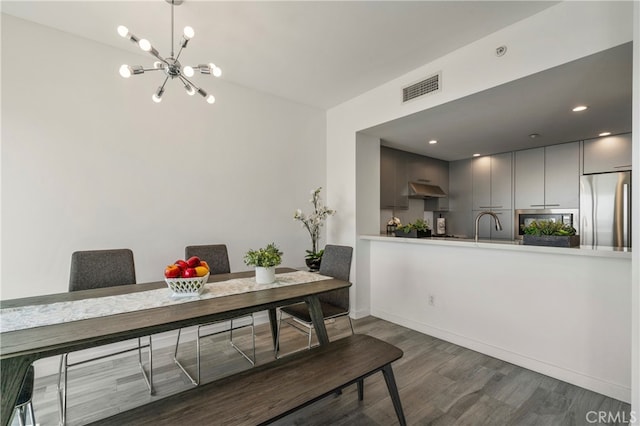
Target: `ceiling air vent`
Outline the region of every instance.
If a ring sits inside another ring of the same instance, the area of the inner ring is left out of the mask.
[[[410,85],[403,88],[403,103],[408,101],[427,94],[436,92],[440,90],[441,82],[441,73],[437,73],[418,82]]]

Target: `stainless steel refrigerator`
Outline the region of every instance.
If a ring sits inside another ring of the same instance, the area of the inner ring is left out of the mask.
[[[623,172],[582,175],[580,183],[580,226],[581,244],[595,246],[605,246],[617,248],[631,248],[631,172]]]

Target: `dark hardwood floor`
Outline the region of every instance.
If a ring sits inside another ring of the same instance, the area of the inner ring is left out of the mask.
[[[372,335],[395,345],[404,350],[404,356],[393,366],[408,425],[542,425],[591,425],[595,415],[586,416],[589,411],[611,413],[613,419],[626,420],[630,419],[630,405],[426,335],[371,317],[354,321],[355,332]],[[150,397],[141,377],[135,355],[93,363],[71,370],[69,378],[68,425],[80,425],[192,387],[174,364],[170,347],[154,351],[154,379],[157,395]],[[365,380],[365,399],[359,403],[355,385],[344,390],[341,396],[330,396],[278,421],[274,425],[394,425],[398,422],[382,376],[378,374]],[[204,383],[249,367],[249,363],[230,347],[224,334],[203,341],[202,379]],[[36,378],[34,400],[37,421],[41,425],[56,425],[58,421],[56,393],[56,375]],[[256,328],[257,363],[264,363],[273,360],[272,344],[268,325],[264,324]],[[305,338],[289,326],[283,330],[283,352],[305,345]],[[327,325],[330,339],[349,334],[348,322],[344,318]],[[190,367],[195,367],[195,343],[189,342],[180,347],[183,355]],[[250,342],[246,336],[239,343],[246,345]],[[627,424],[615,421],[603,424]]]

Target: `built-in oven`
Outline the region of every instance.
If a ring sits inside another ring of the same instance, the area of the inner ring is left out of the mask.
[[[526,210],[516,210],[514,221],[515,227],[514,234],[517,239],[523,239],[523,227],[528,226],[531,222],[544,220],[548,221],[559,222],[569,225],[575,228],[579,235],[579,209],[528,209]]]

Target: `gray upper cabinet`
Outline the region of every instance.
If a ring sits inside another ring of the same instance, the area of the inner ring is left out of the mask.
[[[449,189],[449,163],[445,161],[423,156],[417,154],[413,154],[407,153],[408,179],[409,182],[416,182],[425,183],[438,186],[443,189],[444,192],[448,194]],[[432,211],[448,211],[449,208],[448,197],[441,198],[430,198],[425,200],[425,210]]]
[[[631,170],[632,158],[632,146],[631,133],[619,135],[586,140],[585,139],[583,147],[584,155],[583,174],[587,174]]]
[[[473,186],[473,210],[485,210],[508,209],[512,209],[512,152],[494,155],[481,157],[474,159],[472,164]]]
[[[407,160],[405,153],[392,149],[381,147],[380,154],[380,209],[408,209],[409,205],[408,194],[408,183]]]
[[[545,147],[545,178],[544,182],[545,194],[545,208],[562,208],[579,209],[579,188],[580,176],[579,167],[580,151],[578,142],[569,143]]]
[[[569,208],[574,209],[579,208],[579,142],[570,143],[519,151],[515,152],[515,209]]]

